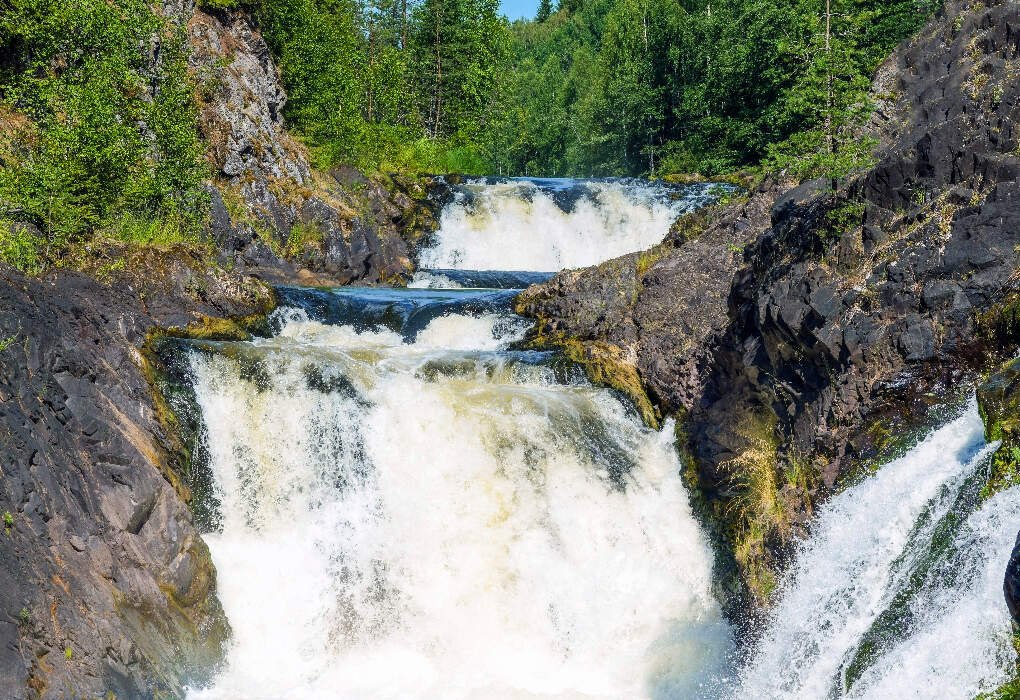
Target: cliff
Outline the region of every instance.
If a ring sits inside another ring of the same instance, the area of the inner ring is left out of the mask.
[[[208,266],[195,252],[182,248],[133,254],[130,272],[116,272],[104,283],[79,273],[61,273],[33,279],[0,265],[0,510],[3,520],[0,542],[0,600],[3,606],[0,622],[0,692],[6,697],[120,697],[178,696],[185,683],[204,678],[219,660],[228,629],[215,595],[215,575],[207,548],[195,530],[170,413],[150,385],[153,369],[146,346],[156,328],[185,327],[211,317],[263,314],[273,302],[271,291],[253,279],[243,279]]]

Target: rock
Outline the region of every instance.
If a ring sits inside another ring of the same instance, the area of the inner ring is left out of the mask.
[[[1006,569],[1003,588],[1008,609],[1013,620],[1015,630],[1020,630],[1020,536],[1019,534]]]
[[[264,183],[270,178],[289,178],[302,185],[311,176],[305,152],[284,132],[282,114],[286,96],[268,47],[262,37],[245,15],[236,11],[226,11],[211,15],[199,10],[186,22],[192,53],[189,60],[202,89],[212,94],[202,104],[200,121],[203,137],[210,143],[212,160],[225,176],[234,179],[249,177]]]
[[[227,626],[215,594],[215,573],[185,500],[189,494],[179,475],[175,441],[146,377],[151,368],[143,352],[147,336],[156,327],[182,326],[205,317],[261,313],[273,302],[271,294],[256,282],[210,268],[199,252],[183,247],[142,253],[110,245],[109,254],[128,261],[103,284],[77,272],[59,271],[36,281],[0,264],[0,516],[0,697],[106,697],[108,693],[125,698],[181,697],[184,684],[206,680],[222,658]]]

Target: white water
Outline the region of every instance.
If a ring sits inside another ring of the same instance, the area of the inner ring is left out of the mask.
[[[486,270],[517,270],[548,271],[589,266],[629,253],[644,250],[661,242],[677,217],[709,201],[705,190],[696,189],[674,200],[661,187],[651,183],[597,181],[584,183],[592,195],[579,198],[569,212],[564,212],[556,203],[551,192],[528,181],[507,181],[497,184],[464,185],[457,199],[442,210],[434,247],[420,253],[420,267]]]
[[[731,635],[711,594],[711,554],[690,510],[667,425],[660,434],[647,430],[609,392],[556,380],[552,368],[522,362],[505,348],[526,326],[500,312],[436,317],[407,344],[397,333],[321,325],[297,310],[280,311],[277,337],[191,355],[205,425],[223,531],[207,536],[218,572],[218,593],[234,631],[226,662],[211,687],[192,691],[189,700],[248,698],[594,698],[676,700],[691,698],[969,698],[1003,683],[1017,663],[1000,584],[1020,516],[1020,489],[1007,490],[976,509],[958,505],[989,452],[974,405],[903,456],[822,506],[782,586],[780,601],[750,658],[734,679]],[[588,264],[656,244],[685,202],[664,202],[652,191],[612,182],[565,213],[539,187],[520,182],[476,187],[474,202],[456,201],[444,211],[437,244],[421,261],[439,271],[418,273],[412,285],[434,289],[507,284],[461,271],[473,267],[540,271]],[[906,603],[910,620],[849,680],[848,670],[875,624],[909,588],[912,574],[936,559]],[[958,513],[947,552],[933,553],[938,527]]]
[[[234,633],[226,665],[212,688],[193,692],[192,698],[709,698],[712,680],[729,658],[730,634],[710,593],[711,555],[687,504],[668,425],[661,434],[645,429],[610,393],[583,385],[557,385],[543,366],[509,364],[498,354],[463,353],[468,338],[489,352],[507,340],[493,336],[496,318],[449,316],[435,320],[409,345],[390,332],[362,333],[307,321],[302,312],[290,311],[280,336],[248,347],[263,363],[270,383],[260,392],[227,355],[192,354],[198,397],[205,418],[222,518],[222,534],[206,536],[218,571],[219,593]],[[307,373],[313,365],[327,378],[345,377],[356,390],[324,393],[308,387]],[[448,376],[426,372],[430,362],[460,363]],[[629,472],[611,474],[632,459]]]
[[[970,517],[952,544],[959,554],[949,562],[949,571],[936,572],[943,576],[954,575],[959,581],[951,585],[939,576],[932,577],[912,606],[917,618],[910,634],[869,668],[848,695],[855,698],[959,698],[968,700],[981,692],[992,691],[1010,678],[1017,662],[1008,615],[1003,602],[1003,573],[1014,544],[1016,530],[1020,522],[1020,488],[1014,488],[998,494]]]
[[[844,695],[842,670],[873,623],[904,587],[910,571],[928,555],[936,523],[949,512],[967,479],[984,466],[993,446],[984,446],[982,421],[972,400],[964,414],[933,433],[904,456],[879,469],[878,473],[833,498],[816,517],[810,539],[802,546],[758,651],[741,675],[741,695],[754,698],[815,699]],[[1010,645],[1010,622],[1002,596],[1002,575],[1013,543],[1020,507],[1020,488],[1004,492],[971,515],[955,539],[956,560],[949,569],[963,572],[956,581],[947,581],[945,568],[936,570],[909,604],[915,618],[904,636],[875,660],[845,694],[857,698],[968,698],[1000,685],[1017,658]]]

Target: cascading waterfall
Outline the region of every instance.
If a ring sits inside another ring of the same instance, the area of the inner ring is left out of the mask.
[[[742,672],[740,696],[770,698],[956,698],[967,700],[1006,681],[1017,658],[1011,644],[1010,620],[1002,598],[1002,571],[1011,551],[1020,512],[1020,488],[1008,489],[982,505],[979,492],[993,447],[984,443],[982,422],[973,399],[962,415],[931,434],[902,457],[884,466],[875,474],[830,500],[816,516],[810,539],[802,545],[756,654]]]
[[[191,355],[197,397],[203,412],[222,530],[207,537],[219,575],[219,594],[234,632],[227,663],[213,687],[193,693],[194,698],[361,698],[694,697],[715,693],[729,656],[731,636],[711,593],[711,555],[688,506],[668,426],[661,434],[647,429],[611,394],[572,377],[547,354],[506,351],[521,328],[499,313],[449,314],[431,319],[409,343],[403,329],[363,330],[311,321],[304,310],[277,311],[280,331],[273,339],[200,345]],[[464,306],[485,292],[460,292]],[[336,290],[351,301],[359,292]]]
[[[433,247],[420,252],[421,267],[429,269],[508,270],[548,271],[589,266],[631,252],[643,250],[661,242],[678,216],[711,202],[716,188],[729,186],[702,184],[682,186],[631,180],[513,179],[484,178],[458,186],[453,202],[444,207]]]
[[[658,243],[677,214],[706,201],[707,189],[678,190],[624,182],[497,180],[468,183],[442,213],[442,227],[409,290],[280,288],[275,336],[246,342],[190,342],[188,350],[195,394],[202,411],[216,530],[206,535],[218,573],[218,592],[233,631],[224,666],[210,687],[192,689],[189,700],[248,698],[602,698],[672,700],[691,698],[972,698],[1010,678],[1018,661],[1000,588],[1020,516],[1020,487],[981,500],[990,452],[974,402],[903,455],[831,498],[815,516],[760,636],[738,651],[712,591],[712,555],[687,502],[670,426],[652,432],[610,391],[594,388],[557,355],[511,349],[528,325],[508,311],[519,289],[549,276],[535,271],[592,263]]]

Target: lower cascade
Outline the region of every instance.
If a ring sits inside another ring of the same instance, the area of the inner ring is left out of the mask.
[[[971,698],[1005,683],[1018,660],[1002,595],[1002,573],[1020,516],[1020,488],[1007,489],[984,501],[980,494],[992,450],[973,401],[898,458],[844,489],[820,508],[776,596],[776,604],[750,640],[736,640],[713,594],[713,552],[689,505],[669,421],[660,433],[644,427],[631,408],[554,354],[514,349],[528,324],[508,312],[515,291],[535,276],[446,270],[421,275],[419,290],[281,288],[273,337],[245,342],[188,342],[187,349],[212,481],[210,533],[206,535],[218,573],[218,592],[233,631],[226,662],[210,687],[191,689],[189,698],[751,698]]]
[[[277,311],[278,335],[268,340],[200,345],[190,352],[197,397],[203,413],[218,516],[218,532],[206,536],[218,571],[219,593],[234,633],[226,664],[212,688],[192,691],[191,698],[365,698],[694,697],[715,694],[732,651],[730,633],[711,591],[712,555],[689,507],[669,429],[649,431],[613,394],[575,377],[550,354],[507,350],[524,327],[505,312],[453,313],[433,318],[409,340],[400,330],[403,317],[372,330],[317,322],[302,308]],[[407,289],[401,309],[432,297]],[[457,291],[466,307],[490,291]],[[347,309],[358,306],[359,290],[341,289]]]
[[[1020,513],[1020,488],[1008,489],[981,504],[979,494],[993,449],[984,443],[982,422],[973,399],[961,415],[933,432],[902,457],[884,466],[875,474],[832,498],[817,515],[810,538],[803,544],[754,657],[741,674],[742,697],[797,698],[972,698],[1005,682],[1018,661],[1002,591],[1003,569],[1012,549]]]

